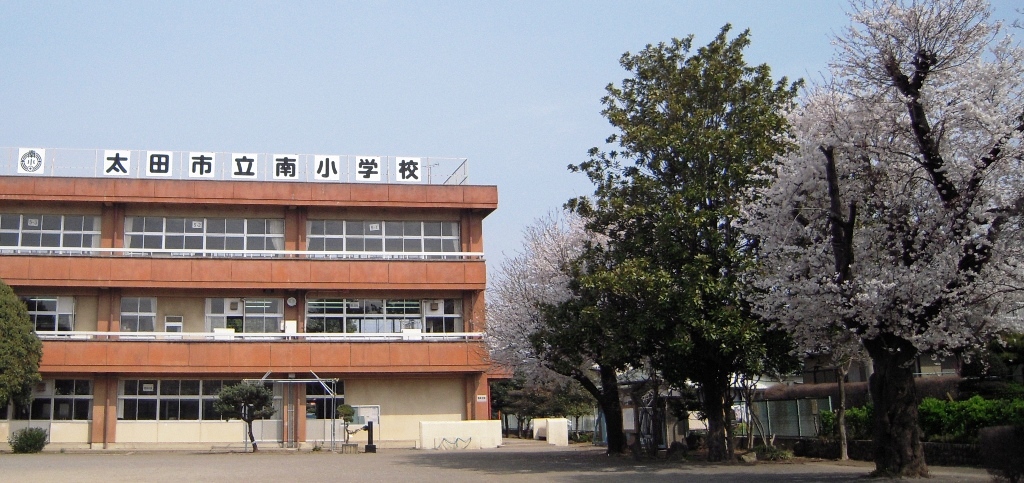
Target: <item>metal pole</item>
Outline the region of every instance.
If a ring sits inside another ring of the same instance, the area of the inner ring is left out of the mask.
[[[794,400],[796,408],[796,412],[797,434],[798,437],[802,437],[802,431],[801,420],[800,407],[799,400]]]
[[[365,445],[364,453],[376,453],[376,446],[377,445],[373,444],[374,438],[373,420],[367,422],[368,440],[368,444]]]

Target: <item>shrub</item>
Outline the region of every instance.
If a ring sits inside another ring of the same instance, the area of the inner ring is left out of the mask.
[[[977,442],[979,429],[986,427],[1001,425],[1024,425],[1024,400],[1009,400],[985,399],[979,396],[974,396],[964,401],[952,401],[924,398],[919,407],[919,421],[924,439],[931,441],[956,442]]]
[[[588,443],[592,442],[593,438],[593,434],[590,432],[576,431],[570,432],[570,440],[574,442],[581,443]]]
[[[694,451],[702,449],[705,447],[705,434],[701,432],[691,431],[686,437],[686,443],[689,450]]]
[[[754,447],[758,460],[765,460],[772,461],[787,460],[793,458],[793,452],[791,451],[772,446],[772,447],[761,445]]]
[[[1019,482],[1024,475],[1024,458],[1020,458],[1024,451],[1024,426],[999,426],[984,428],[979,431],[979,444],[984,466],[992,473],[997,474],[1012,482]]]
[[[819,424],[818,435],[826,439],[831,439],[838,434],[838,417],[836,413],[826,410],[819,411]]]
[[[46,430],[39,428],[30,427],[18,430],[12,433],[9,437],[8,441],[14,453],[38,453],[46,446],[48,435]]]
[[[848,440],[866,440],[872,438],[873,410],[872,405],[868,405],[861,407],[847,408],[845,418]],[[838,417],[836,413],[831,411],[821,411],[819,414],[820,424],[819,435],[827,439],[838,439]]]

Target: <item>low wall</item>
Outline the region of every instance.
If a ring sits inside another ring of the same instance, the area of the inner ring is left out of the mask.
[[[925,459],[928,464],[942,466],[982,466],[978,444],[962,444],[923,442],[922,446],[925,454]],[[775,445],[793,450],[795,455],[807,457],[833,459],[839,459],[839,443],[814,439],[799,439],[777,438]],[[857,440],[848,442],[848,456],[853,460],[872,461],[874,445],[872,441]]]
[[[534,439],[545,439],[550,444],[557,446],[568,446],[568,420],[565,418],[541,418],[533,420],[534,428]]]
[[[476,449],[497,448],[502,443],[501,422],[497,420],[481,420],[479,421],[424,421],[419,423],[420,435],[417,447],[421,449]]]

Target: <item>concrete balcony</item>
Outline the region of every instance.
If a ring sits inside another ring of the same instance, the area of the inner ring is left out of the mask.
[[[43,356],[39,371],[50,374],[96,373],[142,374],[248,375],[266,372],[348,374],[480,373],[491,367],[486,344],[480,333],[412,334],[282,334],[158,333],[94,332],[67,332],[63,333],[40,333],[43,343]]]
[[[5,254],[0,269],[0,278],[12,286],[135,287],[167,288],[182,287],[205,289],[277,289],[334,290],[375,289],[386,286],[390,290],[483,290],[486,283],[486,268],[481,253],[416,254],[414,259],[408,255],[394,254],[376,257],[372,254],[326,254],[322,252],[284,251],[251,252],[247,254],[214,258],[217,253],[197,252],[183,253],[166,250],[135,252],[124,249],[91,248],[87,249],[43,251],[37,249],[35,254]]]

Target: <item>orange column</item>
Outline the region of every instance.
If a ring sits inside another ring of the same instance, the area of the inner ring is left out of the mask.
[[[94,449],[106,449],[108,444],[116,441],[117,405],[117,391],[118,381],[115,375],[97,375],[93,381],[93,409],[90,442]]]
[[[485,420],[490,419],[490,403],[488,383],[488,379],[484,373],[478,373],[467,376],[467,409],[466,416],[467,420]]]
[[[486,327],[485,297],[483,291],[466,292],[463,297],[463,315],[465,323],[465,332],[483,332]]]
[[[297,442],[300,443],[305,442],[306,438],[306,422],[305,395],[305,385],[301,384],[295,384],[295,409]]]

